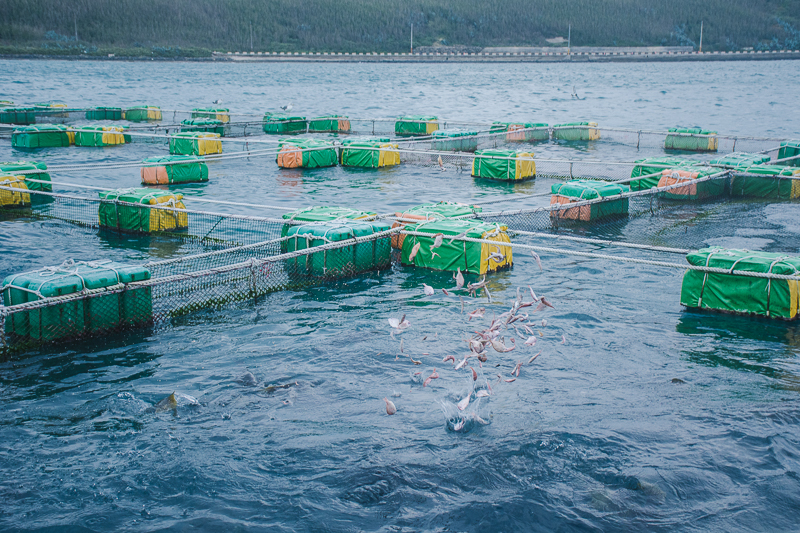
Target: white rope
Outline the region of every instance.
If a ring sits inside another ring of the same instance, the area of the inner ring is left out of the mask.
[[[587,252],[538,246],[465,237],[456,237],[452,239],[461,241],[488,244],[502,248],[503,247],[517,248],[525,250],[575,256],[624,262],[669,268],[675,268],[685,270],[693,270],[710,273],[729,274],[750,277],[796,281],[800,281],[800,276],[796,275],[793,276],[709,267],[704,267],[687,264],[672,263],[660,261],[632,258]],[[432,237],[432,233],[403,230],[400,234],[407,235]]]

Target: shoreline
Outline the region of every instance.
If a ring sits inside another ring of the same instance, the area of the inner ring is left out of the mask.
[[[461,62],[466,63],[526,63],[579,62],[584,63],[601,62],[664,62],[699,61],[800,60],[800,51],[781,51],[707,52],[578,52],[568,54],[564,52],[526,53],[417,53],[323,53],[231,52],[225,53],[215,52],[209,57],[172,57],[71,55],[19,54],[0,54],[0,59],[17,60],[120,61],[223,62],[326,62],[421,63]]]

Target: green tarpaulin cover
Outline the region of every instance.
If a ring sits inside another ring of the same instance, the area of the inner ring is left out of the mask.
[[[188,217],[186,213],[173,211],[165,209],[153,209],[145,206],[152,205],[162,205],[182,209],[186,209],[181,200],[183,196],[169,191],[141,188],[137,189],[122,189],[99,192],[100,199],[109,201],[100,203],[98,215],[100,226],[124,232],[140,233],[167,232],[185,230],[188,226]],[[115,200],[138,205],[123,205],[113,202]]]
[[[768,279],[742,276],[734,274],[717,274],[690,270],[684,274],[680,303],[687,307],[765,316],[773,318],[790,319],[796,318],[800,297],[797,281]],[[716,248],[706,248],[687,254],[687,260],[691,265],[744,271],[796,276],[800,267],[800,258],[782,254],[743,250]]]
[[[584,122],[575,122],[559,124],[553,126],[553,140],[576,141],[588,141],[597,140],[601,137],[596,122],[582,121]]]
[[[401,264],[454,272],[459,268],[463,273],[482,274],[513,265],[513,260],[511,248],[503,245],[510,242],[504,226],[497,225],[470,219],[444,219],[412,225],[407,225],[404,230],[431,234],[427,236],[406,235],[402,243]],[[497,245],[454,240],[451,244],[447,237],[457,236],[465,232],[468,238],[496,240]],[[438,232],[444,236],[441,245],[433,250],[430,249]],[[417,242],[420,247],[413,261],[409,260],[410,255]],[[490,254],[498,252],[502,255],[502,259],[489,258]]]
[[[119,107],[96,107],[96,108],[86,111],[86,120],[122,120],[123,116],[123,109]]]
[[[778,152],[777,159],[782,159],[792,157],[800,156],[800,140],[788,140],[780,143],[780,147]],[[780,163],[780,164],[788,166],[800,167],[800,157],[795,159]]]
[[[717,151],[718,143],[716,136],[717,132],[709,131],[698,128],[671,128],[667,131],[671,133],[683,134],[685,135],[667,135],[665,142],[665,149],[670,150],[701,151]]]
[[[308,120],[308,132],[323,133],[327,132],[334,133],[349,132],[351,128],[349,117],[337,115],[327,115],[329,116],[316,117]]]
[[[151,287],[130,289],[120,293],[73,301],[14,314],[6,322],[6,333],[44,341],[49,341],[153,322]],[[106,261],[94,261],[90,263],[65,263],[58,267],[8,276],[2,283],[3,302],[5,306],[35,301],[45,298],[72,294],[87,289],[96,289],[150,279],[150,273],[145,267]]]
[[[395,122],[395,134],[403,136],[421,136],[430,135],[435,131],[439,129],[438,122],[438,117],[434,116],[418,115],[402,116]]]
[[[490,132],[494,133],[507,132],[506,140],[511,141],[540,141],[549,140],[550,135],[548,123],[521,123],[495,122],[491,125]]]
[[[674,185],[684,182],[690,183],[688,185],[660,192],[659,197],[668,199],[679,200],[698,200],[720,196],[724,194],[728,182],[728,178],[720,178],[691,184],[691,181],[712,175],[721,172],[720,169],[708,167],[692,167],[692,168],[672,170],[671,174],[676,172],[680,178],[675,178],[668,176],[662,179],[658,186]],[[680,177],[680,171],[691,174],[691,176]]]
[[[72,145],[73,135],[68,130],[68,126],[60,125],[41,124],[43,125],[27,126],[15,129],[12,134],[12,146],[16,148],[25,148],[30,149],[48,147],[66,147]]]
[[[144,160],[143,177],[145,173],[157,174],[159,167],[163,168],[169,184],[173,184],[199,182],[204,182],[208,181],[208,167],[202,157],[182,155],[174,155],[170,156],[152,157]],[[154,183],[161,183],[162,180],[155,179]],[[143,178],[144,183],[152,184],[150,180],[146,182]]]
[[[31,181],[31,179],[51,182],[50,174],[46,172],[47,168],[46,164],[33,161],[18,161],[16,162],[0,162],[0,175],[19,175],[24,177],[28,190],[39,191],[52,192],[52,185],[48,183],[39,183]],[[32,173],[18,174],[19,172],[32,170],[43,171]]]
[[[533,158],[534,153],[520,150],[494,149],[476,150],[472,168],[472,176],[476,177],[507,181],[514,181],[535,178],[535,164]]]
[[[115,130],[108,130],[108,126],[80,126],[73,129],[75,146],[88,147],[100,147],[120,145],[126,142],[125,137],[120,128],[119,131]]]
[[[613,184],[601,181],[589,180],[574,180],[563,183],[553,184],[551,188],[551,205],[559,203],[568,205],[574,202],[604,198],[629,192],[629,187],[619,184]],[[551,216],[560,219],[587,221],[592,221],[606,217],[627,215],[628,211],[629,198],[621,198],[575,207],[552,211]]]
[[[160,108],[156,106],[135,106],[125,110],[124,114],[124,118],[129,121],[135,122],[158,121],[162,119],[162,114]]]
[[[169,139],[169,150],[171,155],[204,155],[221,153],[221,144],[218,137],[213,133],[201,132],[182,132],[180,133],[172,134]]]
[[[478,144],[477,131],[469,131],[453,129],[435,130],[432,134],[431,150],[474,152],[477,148]]]
[[[769,155],[759,154],[754,154],[743,152],[735,152],[710,160],[708,164],[711,165],[729,168],[746,167],[753,165],[768,163],[770,159]]]
[[[0,108],[0,123],[8,124],[25,125],[35,124],[36,120],[35,108],[15,108],[11,107],[9,108]]]
[[[186,119],[181,122],[181,132],[206,132],[217,133],[221,136],[225,136],[225,128],[224,123],[220,120],[208,118],[195,118],[191,119]]]
[[[387,166],[391,166],[400,164],[398,148],[397,144],[389,142],[389,139],[367,140],[349,139],[342,142],[342,147],[340,151],[340,165],[350,167],[377,168]]]
[[[319,252],[287,260],[287,268],[295,268],[295,272],[311,275],[316,277],[337,278],[348,276],[371,270],[389,268],[391,264],[391,256],[390,239],[387,237],[336,249]],[[290,226],[287,231],[288,237],[293,237],[284,242],[289,252],[360,237],[364,237],[390,230],[389,223],[382,222],[336,221],[338,222],[319,222]]]
[[[793,199],[800,198],[800,175],[800,169],[775,165],[754,165],[746,168],[739,167],[732,172],[730,188],[731,195],[737,197],[750,197],[770,199]]]
[[[315,168],[336,166],[338,162],[338,158],[337,151],[332,142],[328,141],[313,139],[283,139],[278,142],[281,149],[277,155],[276,160],[280,168]]]
[[[272,114],[270,115],[265,115],[263,129],[265,133],[272,134],[288,134],[305,133],[307,129],[307,122],[305,117],[297,116],[291,116],[280,114]]]
[[[699,164],[698,162],[672,157],[657,157],[637,160],[631,174],[632,178],[638,177],[660,172],[666,169],[674,169],[687,170]],[[628,185],[631,191],[637,191],[650,189],[657,186],[661,176],[659,175],[632,181]]]

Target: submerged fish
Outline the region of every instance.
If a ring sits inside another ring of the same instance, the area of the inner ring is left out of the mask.
[[[157,413],[178,409],[178,407],[191,406],[198,406],[199,404],[197,399],[191,396],[180,393],[174,392],[156,404],[153,409]]]
[[[257,385],[258,381],[256,377],[248,370],[238,378],[236,381],[242,385],[251,387]]]

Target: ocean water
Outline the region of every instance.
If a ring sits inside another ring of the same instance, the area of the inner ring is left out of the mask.
[[[283,291],[218,311],[198,312],[160,327],[7,355],[0,363],[0,531],[532,531],[643,530],[670,531],[794,530],[800,520],[800,326],[796,323],[686,311],[679,303],[682,271],[598,259],[542,254],[543,272],[527,257],[516,256],[514,269],[488,276],[494,301],[453,298],[423,295],[422,284],[451,288],[451,274],[401,267],[296,291]],[[455,121],[523,120],[554,123],[594,119],[604,126],[649,129],[696,125],[728,134],[797,138],[796,91],[789,81],[800,75],[800,61],[543,65],[221,64],[122,62],[0,61],[0,98],[22,103],[61,100],[75,106],[153,104],[169,110],[208,106],[218,98],[234,112],[259,113],[292,102],[295,113],[307,116],[339,112],[366,119],[428,112]],[[495,199],[508,193],[548,191],[551,179],[510,186],[480,183],[463,173],[407,165],[378,172],[355,172],[347,169],[279,170],[270,157],[211,163],[209,183],[182,187],[186,192],[221,199],[278,206],[339,205],[385,213],[427,201]],[[0,220],[0,276],[59,263],[100,258],[139,261],[187,253],[180,242],[115,237],[64,222],[22,219]],[[710,203],[706,243],[799,253],[800,243],[797,202],[766,202],[735,221]],[[467,354],[464,339],[508,308],[528,284],[556,307],[537,313],[537,344],[527,348],[514,330],[516,348],[474,367],[479,379],[442,358]],[[163,144],[138,144],[108,149],[44,149],[34,155],[49,164],[129,161],[167,153]],[[538,154],[624,160],[663,154],[659,148],[598,143],[594,146],[536,145]],[[89,167],[53,178],[93,186],[130,187],[138,185],[138,169],[103,170]],[[456,431],[456,402],[488,380],[494,394],[471,402],[467,411],[480,417]],[[0,138],[0,161],[32,158]],[[405,314],[412,326],[392,338],[387,318]],[[617,238],[634,240],[642,219],[615,230]],[[655,253],[606,248],[600,252],[665,260]],[[154,407],[173,391],[185,396],[174,410]],[[250,207],[235,211],[276,216],[281,212]],[[469,321],[466,312],[486,307],[486,318]],[[506,380],[518,361],[525,363],[514,383]],[[386,415],[384,396],[397,405],[396,415]],[[599,251],[595,246],[573,245],[574,250]],[[422,386],[435,367],[440,377]],[[249,370],[256,383],[239,378]]]

